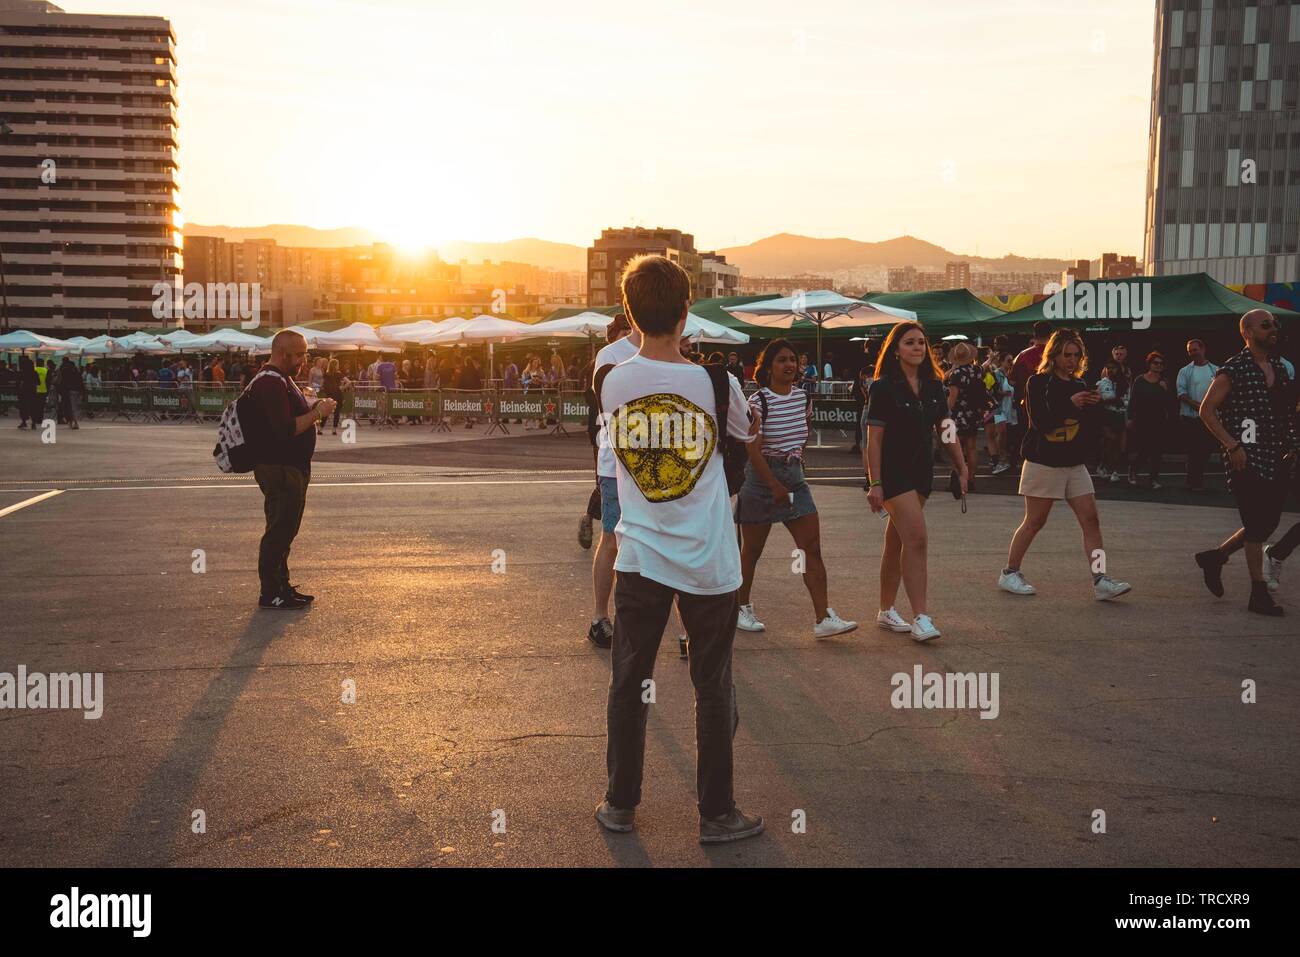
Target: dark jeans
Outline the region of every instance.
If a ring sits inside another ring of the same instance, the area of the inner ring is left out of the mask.
[[[730,812],[734,806],[732,738],[734,727],[731,659],[738,608],[736,593],[704,597],[679,591],[634,573],[618,572],[616,581],[614,634],[607,711],[608,734],[607,749],[608,788],[605,796],[612,806],[627,810],[640,804],[649,705],[642,700],[644,681],[652,677],[656,656],[675,594],[689,641],[689,666],[696,699],[697,793],[700,816],[716,817]]]
[[[1184,441],[1187,457],[1187,485],[1191,488],[1201,488],[1204,483],[1204,472],[1206,461],[1215,447],[1215,440],[1198,417],[1194,418],[1180,415],[1179,419],[1184,431]]]
[[[290,466],[264,464],[255,466],[254,475],[263,494],[266,528],[260,544],[258,566],[262,597],[270,598],[282,594],[289,589],[289,574],[287,560],[292,543],[299,530],[305,505],[305,497],[309,479],[300,469]]]
[[[1253,472],[1246,471],[1231,475],[1231,490],[1237,503],[1246,542],[1265,543],[1279,524],[1289,490],[1289,478],[1263,479]]]

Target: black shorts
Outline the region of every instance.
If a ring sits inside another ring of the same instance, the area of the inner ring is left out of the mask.
[[[887,500],[910,491],[916,491],[921,498],[928,498],[932,491],[934,465],[932,459],[932,452],[927,449],[927,455],[910,464],[898,463],[882,463],[882,475],[881,479],[884,498]]]
[[[1237,503],[1246,541],[1253,543],[1266,542],[1280,522],[1282,512],[1291,489],[1290,476],[1266,480],[1251,472],[1232,475],[1232,492]]]

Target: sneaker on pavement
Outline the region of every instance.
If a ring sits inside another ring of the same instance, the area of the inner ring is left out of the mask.
[[[912,639],[919,642],[925,642],[940,637],[941,633],[927,614],[917,614],[910,630]]]
[[[1277,591],[1280,585],[1280,580],[1282,569],[1282,562],[1273,558],[1271,555],[1268,546],[1264,551],[1264,574],[1268,589],[1271,593]]]
[[[1157,481],[1152,480],[1150,484],[1151,490],[1159,490],[1163,488],[1163,484]]]
[[[1129,583],[1116,580],[1108,576],[1102,576],[1094,585],[1095,596],[1098,601],[1111,600],[1132,591]]]
[[[682,660],[688,660],[689,656],[688,651],[688,636],[684,635],[680,635],[678,638],[679,652],[679,658]]]
[[[1125,480],[1120,472],[1116,471],[1110,475],[1110,480],[1112,484],[1118,484]]]
[[[593,520],[590,515],[584,513],[580,520],[578,539],[580,546],[584,549],[590,549],[593,539]]]
[[[740,606],[737,622],[737,628],[744,631],[751,632],[761,632],[765,630],[765,625],[757,619],[754,613],[752,604],[744,604]]]
[[[764,828],[764,822],[762,816],[746,816],[739,808],[734,806],[729,813],[715,818],[708,818],[701,816],[699,826],[700,836],[698,841],[702,844],[711,844],[732,842],[761,834]]]
[[[814,638],[823,639],[855,630],[858,626],[856,621],[842,620],[833,609],[828,607],[827,616],[817,623],[814,628]]]
[[[608,800],[604,800],[596,807],[595,818],[600,824],[608,830],[619,833],[631,832],[634,828],[635,809],[621,809],[613,807]]]
[[[1024,577],[1019,570],[1011,572],[1002,571],[998,579],[998,588],[1013,594],[1022,595],[1036,595],[1036,590]]]
[[[296,586],[289,586],[288,594],[301,601],[309,604],[314,601],[315,596],[313,595],[304,594],[298,591]]]
[[[992,475],[1000,475],[1010,470],[1011,467],[1009,463],[1003,462],[996,465],[992,470]]]
[[[300,610],[307,607],[309,603],[287,593],[271,597],[263,596],[259,597],[259,608],[273,610]]]
[[[885,611],[879,611],[877,615],[877,623],[879,627],[898,633],[907,633],[911,631],[911,624],[899,614],[893,606],[892,607]]]
[[[594,645],[599,648],[606,649],[612,647],[613,631],[612,623],[606,617],[592,623],[586,638]]]

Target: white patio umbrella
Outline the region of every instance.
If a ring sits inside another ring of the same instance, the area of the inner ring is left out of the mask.
[[[60,351],[68,348],[66,341],[42,335],[25,330],[18,330],[13,332],[0,336],[0,351],[10,351],[44,353],[51,353]]]
[[[420,336],[436,331],[440,327],[440,322],[426,318],[412,321],[390,323],[380,327],[376,330],[380,338],[386,341],[397,343],[417,343]]]
[[[171,347],[155,337],[142,332],[134,332],[114,339],[121,351],[142,352],[156,354],[168,352]]]
[[[721,308],[730,314],[744,321],[756,325],[787,329],[800,322],[812,322],[817,328],[817,369],[822,369],[821,333],[823,328],[855,328],[879,325],[892,325],[902,321],[916,321],[916,312],[846,297],[831,290],[818,290],[791,296]]]
[[[156,338],[169,344],[175,346],[183,346],[196,339],[201,338],[200,335],[185,329],[175,329],[169,332],[157,334]]]
[[[684,335],[698,342],[735,345],[749,343],[750,335],[689,312],[684,330]]]
[[[89,340],[81,345],[79,351],[82,356],[109,356],[123,351],[114,338],[107,335],[100,335]]]
[[[219,329],[185,343],[183,347],[185,351],[209,351],[230,350],[255,351],[269,343],[267,338],[253,335],[234,328]]]
[[[603,336],[613,319],[599,312],[587,311],[576,315],[535,323],[530,326],[535,336],[584,337],[591,335]]]
[[[379,336],[374,327],[364,322],[354,322],[348,326],[331,332],[317,334],[313,348],[325,351],[352,351],[361,350],[391,352],[401,352],[402,345],[384,341]]]
[[[533,325],[493,315],[477,315],[454,328],[441,328],[435,333],[420,339],[422,345],[485,344],[487,348],[489,371],[489,378],[493,376],[494,364],[493,345],[536,336]]]

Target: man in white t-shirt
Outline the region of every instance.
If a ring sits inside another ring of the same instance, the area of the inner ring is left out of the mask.
[[[617,543],[614,635],[607,709],[607,793],[595,816],[610,831],[631,831],[641,795],[648,702],[645,692],[674,599],[688,634],[690,670],[696,696],[697,785],[701,843],[719,843],[756,835],[763,830],[763,818],[746,816],[735,806],[733,790],[731,655],[738,610],[736,593],[743,580],[725,473],[719,421],[725,416],[729,436],[747,442],[754,438],[741,385],[719,367],[719,388],[726,387],[726,412],[720,416],[712,373],[682,358],[679,347],[690,297],[690,275],[664,256],[638,256],[630,261],[621,280],[625,311],[642,338],[639,352],[595,380],[609,445],[614,458],[621,516],[616,527]]]
[[[605,416],[600,416],[596,438],[597,482],[600,494],[601,535],[593,559],[593,615],[587,638],[597,647],[608,648],[612,645],[614,629],[610,621],[608,609],[613,586],[617,543],[614,532],[620,516],[615,470],[615,455],[608,441],[604,426]],[[641,343],[641,334],[634,327],[630,333],[611,341],[598,352],[593,367],[593,376],[606,366],[614,366],[636,355]],[[614,333],[621,331],[617,323],[610,323]]]
[[[1215,446],[1214,440],[1200,420],[1199,408],[1217,373],[1218,367],[1206,359],[1204,342],[1196,337],[1186,342],[1186,353],[1191,361],[1177,373],[1176,386],[1180,415],[1179,419],[1187,454],[1187,488],[1193,491],[1205,491],[1203,482],[1205,463]]]

